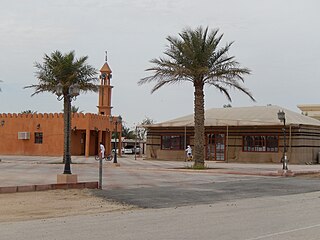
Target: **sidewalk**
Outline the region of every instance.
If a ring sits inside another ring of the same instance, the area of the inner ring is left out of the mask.
[[[210,161],[206,161],[205,164],[209,169],[195,171],[191,169],[193,162],[167,161],[147,160],[143,160],[143,158],[138,158],[135,160],[133,155],[125,155],[117,158],[121,165],[120,168],[128,168],[137,170],[164,171],[189,172],[227,174],[251,175],[266,176],[282,176],[282,164],[269,164],[235,163],[218,162]],[[0,170],[1,176],[0,180],[3,179],[15,169],[21,169],[25,165],[30,165],[23,168],[36,171],[37,168],[44,175],[48,174],[47,176],[51,175],[53,169],[63,169],[62,157],[34,156],[14,156],[0,155]],[[98,162],[92,157],[87,158],[83,156],[72,156],[72,168],[85,168],[88,170],[81,170],[89,173],[91,170],[97,166]],[[288,167],[290,174],[289,176],[303,174],[311,174],[320,173],[320,164],[316,165],[291,165],[289,162]],[[19,176],[20,179],[25,171],[22,171]],[[46,167],[41,167],[42,164],[50,165]],[[103,166],[108,166],[105,162]],[[55,170],[53,174],[58,174]]]
[[[210,167],[219,167],[223,168],[222,173],[229,174],[257,175],[264,176],[292,176],[304,174],[313,174],[320,173],[320,165],[292,165],[288,164],[288,171],[282,171],[282,163],[276,164],[266,164],[238,163],[210,162],[205,163]]]
[[[64,165],[62,162],[62,157],[29,156],[6,156],[0,155],[0,193],[26,192],[35,191],[76,188],[80,189],[85,188],[97,188],[98,184],[97,180],[93,178],[89,179],[83,178],[76,183],[57,183],[57,175],[63,173]],[[76,165],[80,165],[95,160],[93,159],[88,161],[83,158],[74,158],[73,163]]]
[[[248,164],[217,162],[213,162],[209,161],[205,163],[208,169],[200,170],[195,170],[191,169],[193,162],[144,160],[140,158],[135,159],[133,155],[125,155],[117,159],[121,167],[111,167],[110,163],[103,162],[102,189],[128,189],[144,187],[166,187],[175,185],[177,183],[184,185],[191,182],[196,183],[204,183],[230,181],[241,178],[248,179],[266,177],[276,177],[293,176],[301,174],[315,174],[320,173],[320,165],[288,165],[289,171],[284,173],[282,171],[282,164]],[[0,188],[9,188],[20,192],[19,189],[31,191],[34,189],[53,189],[57,187],[57,174],[62,174],[64,167],[62,163],[62,157],[32,156],[1,156],[0,169]],[[99,162],[95,161],[94,157],[72,156],[71,173],[78,175],[78,184],[87,183],[97,183],[99,180]]]

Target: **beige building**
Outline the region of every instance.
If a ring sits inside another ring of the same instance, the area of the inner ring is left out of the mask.
[[[298,113],[276,106],[261,106],[233,108],[217,108],[205,110],[205,154],[206,160],[224,161],[231,162],[279,163],[283,154],[284,146],[284,125],[278,118],[277,114],[280,110],[284,110],[286,119],[286,138],[287,154],[289,159],[289,163],[303,164],[318,161],[318,154],[320,151],[320,121]],[[172,120],[147,126],[148,130],[147,141],[146,155],[148,159],[185,160],[185,149],[187,145],[194,146],[194,114]]]
[[[299,105],[296,106],[301,110],[302,115],[308,116],[314,118],[318,120],[320,120],[320,105],[318,104],[301,104]]]

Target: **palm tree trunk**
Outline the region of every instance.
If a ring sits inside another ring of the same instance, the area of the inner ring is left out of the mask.
[[[198,84],[200,85],[195,85],[194,100],[194,128],[195,132],[194,137],[194,159],[195,161],[194,166],[197,167],[204,167],[204,114],[204,99],[203,84]]]
[[[71,155],[70,150],[71,140],[70,136],[71,128],[71,105],[70,96],[66,95],[64,97],[64,146],[63,163],[68,164],[72,163],[71,162]],[[68,168],[69,168],[69,166],[65,166]]]

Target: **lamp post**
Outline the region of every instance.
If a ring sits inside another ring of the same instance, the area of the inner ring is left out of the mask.
[[[56,92],[57,98],[60,102],[63,98],[65,102],[64,107],[64,108],[67,107],[67,110],[63,109],[66,114],[64,122],[64,155],[63,157],[65,165],[64,166],[64,170],[63,174],[71,174],[71,159],[70,146],[71,140],[70,136],[71,128],[71,104],[72,100],[76,98],[79,94],[80,90],[80,88],[79,84],[72,84],[69,86],[63,86],[60,82],[56,87]],[[66,87],[67,89],[67,93],[63,92]]]
[[[122,118],[123,117],[119,116],[115,118],[112,116],[110,116],[110,123],[113,123],[114,121],[115,125],[115,148],[114,163],[117,163],[117,146],[118,132],[117,130],[118,124],[122,122]],[[112,120],[116,119],[115,120],[115,121]]]
[[[279,110],[278,115],[278,119],[282,122],[283,122],[284,125],[282,131],[283,129],[284,139],[284,147],[282,159],[283,166],[283,170],[288,170],[288,161],[286,153],[286,122],[285,113],[282,109],[282,111]]]

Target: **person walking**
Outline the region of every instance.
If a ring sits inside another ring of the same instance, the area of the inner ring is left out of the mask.
[[[190,145],[188,145],[186,150],[185,150],[187,154],[187,158],[186,161],[192,161],[192,149]]]
[[[105,148],[102,142],[100,142],[100,156],[102,160],[105,156]]]

